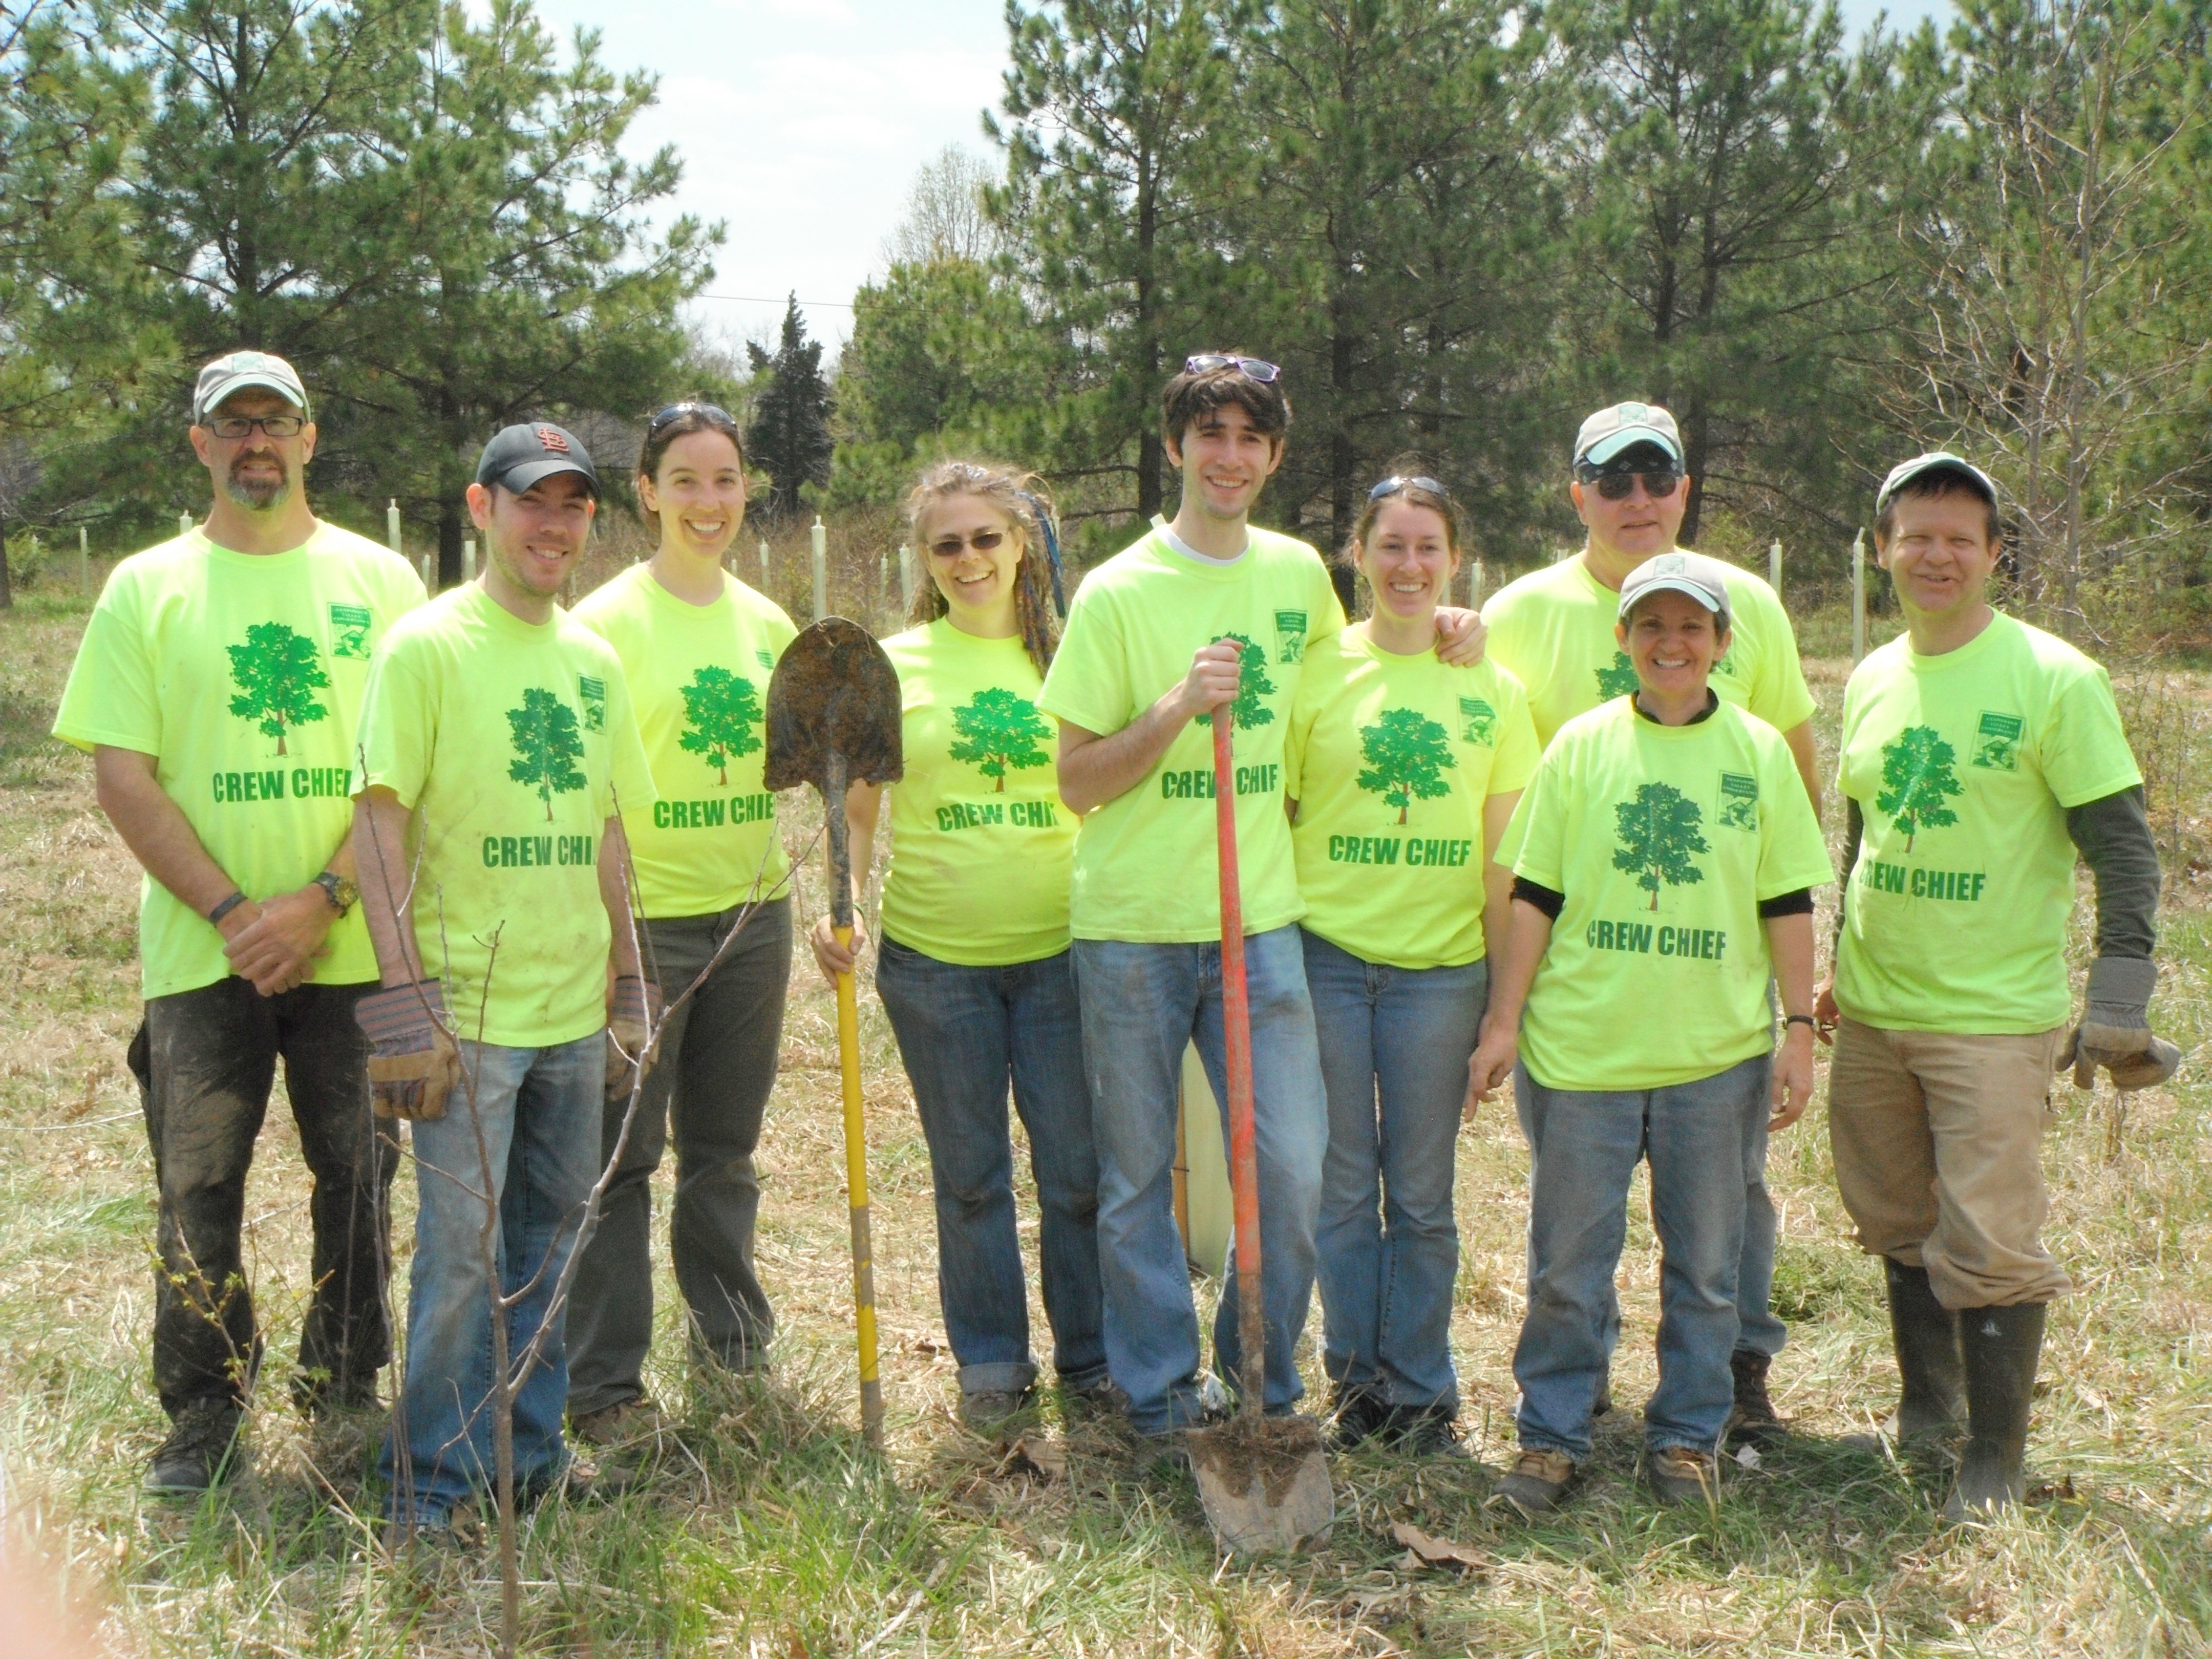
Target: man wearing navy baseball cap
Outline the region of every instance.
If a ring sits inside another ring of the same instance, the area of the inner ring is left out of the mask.
[[[2029,1412],[2049,1302],[2072,1288],[2066,1272],[2039,1237],[2047,1204],[2039,1153],[2053,1067],[2072,1064],[2076,1087],[2090,1088],[2100,1066],[2123,1091],[2164,1082],[2179,1057],[2149,1026],[2160,871],[2141,781],[2104,669],[2069,644],[1992,608],[1987,589],[2002,553],[1999,493],[1988,474],[1960,456],[1935,451],[1899,464],[1877,492],[1874,537],[1908,630],[1862,661],[1845,689],[1838,771],[1848,817],[1836,957],[1814,1011],[1835,1047],[1828,1109],[1837,1179],[1865,1251],[1882,1258],[1903,1394],[1890,1432],[1900,1444],[1968,1435],[1946,1516],[1968,1520],[2021,1501]],[[2096,876],[2096,957],[2088,968],[2085,1012],[2073,1026],[2065,952],[2079,855]]]
[[[491,1295],[533,1287],[510,1313],[511,1363],[521,1371],[513,1422],[515,1478],[525,1493],[543,1492],[566,1471],[564,1311],[551,1300],[599,1170],[610,952],[617,975],[612,1026],[639,1053],[648,1016],[629,907],[620,808],[650,804],[655,792],[615,652],[557,607],[555,596],[587,542],[600,489],[590,454],[573,433],[545,422],[507,426],[485,447],[467,502],[489,554],[480,578],[421,608],[388,636],[371,670],[354,792],[362,890],[384,988],[360,1006],[377,1110],[410,1120],[419,1203],[404,1391],[383,1458],[396,1522],[434,1528],[492,1483]],[[500,1286],[485,1282],[483,1228],[494,1217],[501,1231]]]

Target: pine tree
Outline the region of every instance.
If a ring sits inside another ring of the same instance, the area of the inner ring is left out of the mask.
[[[777,349],[771,354],[750,343],[747,349],[754,372],[768,380],[757,404],[747,438],[748,453],[769,475],[773,486],[762,504],[771,515],[786,515],[799,510],[802,485],[828,483],[834,447],[830,428],[829,391],[820,368],[822,344],[808,339],[794,294],[790,297]]]
[[[712,664],[696,669],[690,684],[683,688],[686,729],[678,740],[680,750],[702,756],[706,764],[718,769],[720,787],[728,787],[727,762],[760,750],[763,741],[755,732],[763,716],[752,682]]]
[[[1662,885],[1690,885],[1703,880],[1703,873],[1692,859],[1711,850],[1700,831],[1702,814],[1698,805],[1668,785],[1655,782],[1639,786],[1633,801],[1619,803],[1616,807],[1618,845],[1612,860],[1614,869],[1636,876],[1636,885],[1652,894],[1650,908],[1656,911]]]
[[[1271,723],[1275,714],[1261,699],[1278,690],[1267,672],[1267,658],[1265,649],[1241,634],[1231,633],[1216,637],[1215,644],[1225,640],[1236,641],[1240,647],[1240,677],[1238,694],[1231,705],[1235,729],[1249,729]],[[1199,716],[1199,723],[1211,726],[1212,714]]]
[[[327,710],[312,693],[331,684],[313,641],[280,623],[249,624],[244,643],[228,647],[233,679],[240,690],[229,705],[233,715],[257,722],[259,732],[277,740],[276,755],[286,755],[286,729],[327,719]]]
[[[1358,788],[1382,795],[1386,805],[1398,807],[1398,823],[1407,824],[1411,800],[1437,799],[1449,795],[1450,786],[1442,775],[1457,765],[1447,729],[1412,708],[1385,709],[1376,725],[1361,728],[1362,757],[1366,767],[1355,779]]]
[[[1906,853],[1910,854],[1917,833],[1923,829],[1955,825],[1959,818],[1943,802],[1965,793],[1952,770],[1957,754],[1933,727],[1920,726],[1906,728],[1882,749],[1882,788],[1876,796],[1876,809],[1893,815],[1893,826],[1907,834]]]
[[[1046,765],[1051,757],[1042,744],[1052,737],[1052,730],[1030,702],[1002,688],[988,688],[977,692],[964,706],[954,711],[953,727],[961,738],[947,750],[951,760],[975,765],[981,775],[996,780],[995,793],[1004,793],[1008,771]]]
[[[574,763],[585,756],[581,735],[574,712],[550,692],[534,687],[526,689],[521,707],[507,711],[512,742],[517,756],[507,769],[512,781],[535,788],[546,806],[546,820],[552,821],[552,794],[584,789],[588,780]]]

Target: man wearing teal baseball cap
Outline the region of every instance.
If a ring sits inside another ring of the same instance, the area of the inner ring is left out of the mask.
[[[2149,1027],[2160,870],[2141,784],[2105,669],[2061,640],[1993,609],[1987,591],[2002,550],[1998,490],[1988,474],[1957,455],[1936,451],[1893,468],[1876,495],[1875,543],[1908,629],[1868,655],[1846,684],[1838,772],[1848,816],[1836,959],[1814,1007],[1823,1036],[1833,1036],[1829,1127],[1838,1185],[1866,1252],[1882,1257],[1903,1395],[1890,1433],[1900,1443],[1968,1436],[1946,1516],[1969,1520],[2022,1500],[2026,1433],[2048,1304],[2071,1284],[2039,1237],[2047,1203],[2039,1152],[2053,1068],[2072,1063],[2077,1088],[2090,1088],[2100,1066],[2124,1091],[2164,1082],[2179,1055]],[[2088,969],[2085,1012],[2073,1028],[2065,949],[2079,854],[2097,878],[2096,957]]]

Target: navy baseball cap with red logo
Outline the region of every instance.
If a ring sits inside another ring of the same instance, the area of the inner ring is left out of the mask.
[[[565,471],[580,476],[596,500],[602,492],[592,460],[581,441],[561,427],[542,422],[507,425],[484,447],[477,471],[477,482],[488,486],[496,484],[518,495],[546,478]]]

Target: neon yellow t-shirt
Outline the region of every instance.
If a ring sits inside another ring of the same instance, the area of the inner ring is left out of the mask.
[[[471,583],[413,611],[388,634],[373,665],[362,716],[365,767],[355,786],[385,786],[416,813],[408,856],[422,843],[412,902],[418,948],[428,972],[446,981],[447,1006],[463,1037],[505,1047],[540,1048],[577,1040],[603,1028],[611,927],[599,892],[597,866],[605,822],[617,808],[648,807],[655,796],[619,659],[605,641],[558,610],[546,624],[524,623]],[[380,849],[362,846],[356,858],[368,866]]]
[[[1565,896],[1523,1013],[1521,1056],[1536,1081],[1556,1090],[1626,1091],[1674,1085],[1715,1075],[1771,1048],[1771,954],[1759,902],[1834,878],[1826,845],[1788,748],[1774,728],[1723,702],[1705,720],[1666,727],[1638,714],[1626,696],[1567,723],[1545,752],[1507,833],[1516,874]]]
[[[356,725],[372,652],[387,628],[425,598],[422,582],[402,557],[352,532],[323,523],[302,546],[277,555],[246,555],[212,544],[200,528],[123,561],[110,575],[88,623],[53,727],[55,735],[82,750],[107,745],[155,757],[155,780],[182,811],[205,849],[240,890],[256,901],[300,889],[321,872],[346,838],[353,816],[348,781],[354,760]],[[217,982],[231,975],[219,930],[148,876],[142,880],[140,924],[143,994],[151,1000]],[[358,984],[379,977],[365,922],[358,908],[334,922],[313,977],[320,984]]]
[[[904,776],[889,790],[891,856],[883,890],[880,927],[886,936],[934,958],[962,965],[995,966],[1039,960],[1068,949],[1071,875],[1078,821],[1058,796],[1054,726],[1035,707],[1043,681],[1019,638],[981,640],[941,619],[883,641],[900,678]]]
[[[612,578],[578,604],[574,619],[606,640],[621,659],[659,799],[647,805],[625,805],[624,823],[646,916],[658,918],[713,915],[757,896],[780,897],[787,892],[789,863],[777,828],[775,796],[763,788],[765,691],[773,666],[796,633],[787,614],[773,602],[726,573],[722,596],[704,607],[678,599],[641,563]]]
[[[1510,674],[1487,660],[1471,669],[1447,666],[1432,653],[1392,654],[1349,630],[1310,652],[1294,706],[1285,749],[1285,792],[1300,805],[1291,833],[1306,928],[1357,957],[1411,969],[1468,964],[1485,955],[1483,809],[1486,798],[1522,789],[1540,754],[1523,691]]]
[[[2064,1024],[2071,1010],[2064,952],[2077,854],[2065,827],[2064,811],[2141,783],[2104,669],[2068,643],[2001,614],[1972,641],[1943,655],[1919,656],[1904,635],[1868,654],[1845,687],[1838,785],[1861,807],[1865,833],[1848,884],[1835,989],[1838,1006],[1853,1018],[1880,1028],[1970,1034],[2036,1034]]]
[[[1637,674],[1614,637],[1620,595],[1595,580],[1577,554],[1518,578],[1494,595],[1482,608],[1488,631],[1486,652],[1523,684],[1540,741],[1547,745],[1565,722],[1611,698],[1638,690]],[[1763,579],[1732,566],[1726,568],[1732,635],[1729,651],[1713,666],[1709,683],[1722,698],[1747,710],[1778,731],[1787,732],[1810,718],[1815,706],[1803,676],[1793,631],[1779,598]]]
[[[1073,599],[1066,629],[1036,705],[1046,713],[1104,736],[1122,730],[1187,675],[1197,649],[1231,636],[1242,642],[1243,682],[1233,711],[1241,905],[1248,934],[1296,922],[1303,914],[1282,792],[1282,747],[1307,651],[1343,629],[1344,615],[1319,556],[1304,542],[1254,527],[1244,555],[1231,563],[1216,565],[1177,553],[1157,528],[1089,574]],[[1071,928],[1075,938],[1144,942],[1200,942],[1220,937],[1211,723],[1191,721],[1140,782],[1082,820],[1074,854]]]

